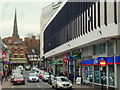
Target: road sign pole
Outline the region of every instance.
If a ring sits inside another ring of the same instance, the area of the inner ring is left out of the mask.
[[[106,61],[105,60],[101,60],[100,62],[101,70],[101,82],[102,86],[101,90],[103,90],[103,67],[107,66],[106,65]]]
[[[103,90],[103,67],[101,67],[101,83],[102,85],[101,90]]]

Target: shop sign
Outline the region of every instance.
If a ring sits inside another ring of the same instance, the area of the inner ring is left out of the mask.
[[[98,59],[94,59],[94,65],[98,65],[99,62]]]
[[[81,58],[81,54],[79,53],[72,53],[72,58],[75,59],[80,59]]]
[[[6,57],[6,53],[4,52],[2,52],[2,59],[5,59]]]

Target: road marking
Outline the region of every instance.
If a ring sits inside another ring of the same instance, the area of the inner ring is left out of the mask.
[[[36,86],[40,88],[40,86],[38,85]]]

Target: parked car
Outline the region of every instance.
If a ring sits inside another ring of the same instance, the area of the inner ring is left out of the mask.
[[[49,77],[49,73],[45,72],[42,77],[42,81],[48,81]]]
[[[24,75],[18,74],[14,76],[13,85],[16,84],[21,84],[25,85],[25,78],[22,76]]]
[[[66,77],[62,76],[60,76],[56,77],[53,81],[52,86],[52,88],[63,89],[61,88],[67,89],[71,89],[72,88],[72,84],[70,80]]]
[[[49,77],[48,82],[48,84],[52,85],[53,80],[55,79],[55,75],[51,74]]]
[[[37,73],[29,73],[28,78],[28,82],[39,82],[39,79],[37,75],[35,74]]]

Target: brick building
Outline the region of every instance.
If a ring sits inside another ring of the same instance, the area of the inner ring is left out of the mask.
[[[27,53],[28,59],[28,64],[32,64],[31,65],[34,63],[36,65],[38,65],[40,61],[40,54],[39,56],[40,52],[40,40],[35,38],[37,37],[36,36],[32,36],[32,38],[29,37],[25,37],[24,39],[24,43],[27,47],[28,55]],[[33,48],[35,52],[34,53],[32,52]],[[34,56],[33,57],[33,55],[34,55]]]

